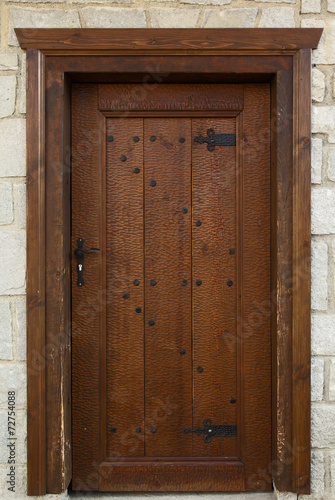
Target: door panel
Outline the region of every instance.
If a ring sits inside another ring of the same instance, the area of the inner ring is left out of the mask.
[[[186,118],[144,118],[145,206],[145,398],[146,423],[145,446],[145,456],[189,456],[192,452],[192,443],[183,433],[184,423],[192,419],[192,384],[191,363],[192,359],[191,312],[191,160],[191,120]],[[188,213],[183,215],[182,208],[188,208]],[[186,354],[180,354],[182,348]],[[179,142],[182,137],[186,142]]]
[[[230,491],[272,489],[268,468],[271,458],[270,245],[270,191],[269,86],[265,84],[249,85],[158,85],[144,97],[136,99],[137,86],[75,84],[73,88],[72,121],[72,251],[79,237],[85,240],[85,251],[97,246],[101,252],[84,256],[84,286],[77,286],[77,261],[73,259],[73,489],[111,491]]]
[[[236,213],[236,147],[215,147],[214,151],[209,151],[206,144],[199,144],[193,140],[211,129],[218,133],[236,134],[236,119],[192,119],[193,218],[192,222],[193,302],[193,343],[194,353],[193,382],[194,386],[193,427],[203,427],[204,420],[210,418],[214,425],[236,425],[236,403],[232,404],[230,400],[237,397],[236,388],[237,353],[236,346],[236,256],[238,252],[236,245],[237,220]],[[193,454],[200,456],[236,456],[236,436],[225,439],[213,438],[210,443],[204,443],[203,438],[193,435]],[[235,253],[230,255],[229,249]]]
[[[144,427],[144,335],[143,314],[135,312],[137,307],[144,309],[143,229],[143,141],[135,142],[134,137],[143,137],[143,120],[139,118],[130,118],[125,120],[115,119],[107,119],[106,162],[106,302],[106,356],[107,456],[142,456],[144,452],[144,440],[137,437],[136,429]],[[133,170],[140,166],[140,172],[136,175]]]

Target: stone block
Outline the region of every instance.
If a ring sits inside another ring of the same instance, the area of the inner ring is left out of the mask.
[[[22,410],[15,411],[15,426],[16,430],[15,435],[16,438],[15,443],[15,456],[16,464],[22,464],[26,463],[26,437],[27,433],[26,422],[26,412]],[[6,463],[8,459],[9,455],[9,451],[8,444],[9,444],[7,427],[8,425],[7,421],[8,417],[6,410],[0,410],[0,463]],[[9,495],[5,497],[6,499]]]
[[[295,21],[294,9],[290,7],[272,7],[263,10],[259,24],[259,28],[292,28],[296,26]]]
[[[10,11],[10,21],[9,38],[8,42],[10,46],[18,46],[19,44],[13,28],[76,28],[80,27],[79,13],[75,10],[71,10],[68,6],[66,10],[48,9],[39,8],[37,9],[12,7]]]
[[[335,447],[335,405],[327,404],[322,404],[314,403],[312,406],[312,422],[311,437],[312,447],[319,448],[330,448]]]
[[[330,362],[330,371],[329,390],[329,398],[331,401],[335,401],[335,359],[332,359]]]
[[[335,148],[331,148],[328,152],[327,161],[327,173],[328,177],[331,181],[335,181]]]
[[[16,500],[26,500],[31,498],[27,496],[27,469],[26,465],[18,465],[15,469],[15,483],[16,481],[15,490],[15,494],[7,489],[8,486],[4,480],[0,482],[0,498],[8,500],[12,497]],[[0,473],[2,478],[5,478],[8,471],[8,467],[4,465],[0,467]],[[47,497],[40,497],[44,499]],[[37,497],[31,497],[32,498],[39,498]]]
[[[303,19],[301,22],[301,27],[306,28],[324,28],[324,30],[319,43],[318,48],[312,51],[312,62],[316,64],[335,64],[335,19],[330,16],[322,19],[317,19],[313,18],[309,19]]]
[[[325,76],[323,72],[316,68],[312,68],[312,97],[313,101],[317,102],[321,102],[324,100],[325,92]]]
[[[202,26],[205,28],[249,28],[254,27],[257,15],[258,9],[256,8],[238,8],[236,9],[231,9],[215,10],[210,9],[205,11],[204,18]]]
[[[20,83],[21,81],[20,90],[20,113],[26,114],[26,56],[25,52],[22,56],[21,67],[21,78]]]
[[[2,118],[13,115],[15,110],[16,92],[16,84],[17,84],[15,75],[1,75],[0,78],[0,118]]]
[[[0,245],[2,256],[1,254],[0,267],[0,294],[7,295],[15,295],[25,293],[25,280],[26,258],[26,236],[24,233],[10,232],[0,232]]]
[[[92,28],[142,28],[147,26],[146,15],[145,11],[142,9],[136,9],[134,8],[128,9],[116,7],[115,8],[111,7],[102,8],[98,7],[86,7],[81,10],[81,13],[87,27]]]
[[[25,120],[22,118],[16,118],[8,119],[8,118],[0,121],[0,177],[24,176],[26,172],[26,139]]]
[[[328,189],[316,188],[312,190],[312,234],[335,234],[335,189]]]
[[[199,9],[168,8],[150,8],[151,26],[154,28],[192,28],[196,27],[200,11]]]
[[[335,0],[328,0],[327,5],[327,10],[332,13],[335,13]]]
[[[311,393],[312,401],[322,401],[324,397],[324,374],[325,364],[323,359],[318,357],[312,357],[311,362]]]
[[[7,53],[0,53],[0,71],[10,70],[14,70],[18,69],[18,58],[17,54]]]
[[[15,217],[21,229],[26,229],[26,185],[22,183],[18,184],[14,184],[14,195]]]
[[[335,143],[335,106],[312,106],[312,133],[321,133],[328,134],[328,139],[330,143]]]
[[[25,364],[7,364],[0,364],[0,409],[6,410],[8,407],[8,391],[15,391],[15,402],[16,410],[26,410],[26,368]]]
[[[14,218],[13,203],[12,184],[8,182],[0,182],[0,224],[10,224],[13,222]]]
[[[181,3],[191,4],[204,5],[226,5],[231,3],[233,1],[231,0],[181,0]]]
[[[312,259],[311,264],[311,299],[312,309],[327,311],[328,299],[328,246],[324,241],[316,240],[312,240],[311,249],[311,255]]]
[[[312,355],[318,355],[335,356],[335,314],[316,314],[318,313],[312,315]]]
[[[301,13],[320,13],[321,11],[321,0],[302,0],[301,7]]]
[[[12,318],[10,304],[7,300],[0,303],[0,360],[13,360],[13,347],[12,324]]]
[[[27,332],[26,331],[26,302],[23,300],[18,300],[15,304],[15,315],[17,338],[17,356],[20,361],[26,361],[26,336]]]
[[[322,181],[322,169],[323,147],[323,143],[322,139],[318,138],[312,138],[311,149],[311,182],[314,184],[320,184]]]

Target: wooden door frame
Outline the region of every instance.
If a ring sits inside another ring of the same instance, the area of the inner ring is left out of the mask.
[[[272,321],[273,425],[272,468],[273,480],[278,490],[309,494],[310,488],[310,218],[311,68],[311,50],[316,48],[322,33],[322,29],[74,29],[15,29],[21,46],[27,50],[27,357],[28,383],[28,495],[64,492],[71,479],[71,381],[70,208],[70,115],[71,81],[140,83],[143,88],[150,82],[271,82],[271,162],[272,218],[271,269],[273,310]]]

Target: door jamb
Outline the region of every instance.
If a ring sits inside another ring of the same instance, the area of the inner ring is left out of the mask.
[[[150,78],[161,78],[161,68],[176,68],[169,74],[181,79],[191,78],[206,81],[220,77],[220,81],[270,81],[272,101],[271,135],[272,203],[272,253],[273,417],[273,480],[279,490],[308,494],[310,490],[310,187],[311,96],[310,83],[311,49],[316,48],[322,33],[322,29],[170,29],[97,30],[75,29],[15,29],[21,46],[27,50],[27,357],[28,383],[28,495],[64,492],[71,479],[71,415],[70,386],[71,368],[70,339],[71,331],[70,296],[70,81],[102,81],[113,78],[130,83],[136,73],[144,84],[143,76],[148,74],[148,65],[154,64]]]

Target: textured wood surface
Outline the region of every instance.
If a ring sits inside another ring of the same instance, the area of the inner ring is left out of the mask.
[[[192,398],[191,365],[192,358],[191,337],[191,203],[191,119],[167,119],[144,119],[145,202],[145,329],[145,354],[146,440],[145,451],[147,456],[178,456],[191,454],[191,439],[183,433],[183,429],[190,422],[192,413]],[[181,208],[187,208],[188,212],[184,215]],[[158,283],[154,286],[150,285],[152,280]],[[156,323],[152,326],[148,325],[150,320]],[[185,354],[180,354],[180,349],[185,349]],[[152,433],[151,428],[157,428],[157,432]],[[182,144],[180,138],[186,139]],[[153,180],[157,185],[151,186]],[[154,135],[157,139],[151,142]],[[188,283],[184,287],[182,281]]]
[[[106,145],[106,269],[107,281],[106,300],[107,318],[106,331],[107,341],[106,390],[107,412],[107,456],[140,456],[144,454],[144,307],[143,230],[143,181],[144,177],[143,162],[143,119],[108,119],[105,139]],[[134,172],[134,168],[140,168],[139,174]],[[110,432],[111,427],[116,427],[116,432]],[[135,312],[138,307],[142,309],[141,313]],[[141,433],[136,433],[136,428],[141,428]],[[135,142],[132,137],[138,137],[139,141]],[[123,155],[127,161],[122,161]]]
[[[237,304],[236,291],[236,255],[238,251],[236,244],[236,225],[239,224],[236,214],[236,146],[216,147],[214,151],[208,151],[207,145],[194,142],[195,137],[207,136],[207,130],[212,129],[218,134],[236,134],[235,119],[193,119],[192,124],[192,147],[193,193],[192,228],[193,344],[193,387],[194,393],[193,416],[193,427],[203,427],[203,420],[210,418],[213,424],[220,424],[236,425],[236,413],[239,402],[231,404],[231,398],[237,399],[236,375],[237,371],[236,344],[236,308]],[[211,443],[205,443],[202,436],[193,435],[193,456],[236,456],[236,447],[237,437],[213,438]],[[229,249],[233,249],[236,254],[229,254]],[[232,286],[228,286],[228,281],[232,281]],[[203,284],[197,286],[199,279]],[[199,373],[199,366],[204,370]]]
[[[27,249],[27,394],[27,424],[28,428],[27,445],[27,486],[29,495],[41,495],[46,492],[46,405],[45,396],[46,380],[44,367],[45,345],[45,269],[44,265],[45,253],[45,160],[43,152],[44,136],[44,108],[45,102],[44,85],[44,56],[36,50],[28,50],[27,55],[27,78],[37,83],[28,87],[27,114]]]
[[[46,187],[46,215],[48,222],[46,226],[46,247],[45,252],[48,269],[46,276],[46,292],[50,300],[46,312],[46,355],[47,439],[47,491],[54,493],[58,493],[68,486],[72,476],[71,465],[65,466],[71,460],[71,371],[70,367],[71,301],[70,241],[71,227],[70,212],[70,98],[63,103],[61,97],[69,81],[60,75],[57,80],[52,74],[48,74],[45,82],[46,130],[45,140],[50,145],[46,155],[47,174],[45,179]],[[63,118],[63,128],[55,125]],[[61,252],[55,256],[55,247],[61,248]],[[62,150],[57,147],[57,143],[62,143]],[[59,296],[64,297],[63,301],[57,301]],[[58,222],[60,214],[62,223]],[[60,433],[63,439],[58,439]]]
[[[37,48],[47,50],[72,51],[79,50],[84,51],[92,50],[96,51],[101,50],[132,50],[137,53],[144,50],[154,52],[173,50],[254,50],[279,50],[305,48],[316,48],[323,30],[319,28],[305,29],[269,29],[265,28],[257,29],[161,29],[132,29],[130,34],[129,29],[30,29],[16,28],[15,31],[22,48]]]
[[[162,462],[155,458],[150,462],[103,462],[99,469],[101,491],[131,491],[174,492],[243,491],[245,487],[244,465],[239,461],[234,461],[222,459],[212,459],[210,466],[202,460],[190,459],[170,460]]]
[[[311,230],[309,217],[311,209],[311,187],[309,183],[311,154],[311,51],[307,49],[299,52],[295,59],[298,75],[302,72],[306,74],[305,79],[296,78],[294,82],[294,96],[297,100],[294,126],[295,150],[299,167],[293,178],[293,202],[294,206],[293,227],[293,232],[296,236],[293,241],[293,260],[294,284],[295,290],[293,298],[292,367],[293,383],[293,392],[292,396],[295,403],[292,414],[293,433],[295,437],[293,454],[297,456],[292,469],[292,479],[294,491],[300,494],[310,493],[310,449],[311,445],[310,404],[311,393],[310,370],[311,345],[310,341],[311,321],[311,299],[310,295],[311,285],[311,276],[310,269],[311,257],[310,240]],[[296,273],[296,265],[298,261],[300,265],[299,273]]]
[[[101,314],[104,308],[99,299],[100,276],[99,265],[101,254],[85,255],[84,279],[86,284],[82,287],[77,286],[76,258],[72,258],[72,408],[73,474],[73,489],[98,490],[98,471],[97,467],[100,462],[100,398],[105,396],[100,393],[100,349],[101,333],[100,328]],[[90,248],[100,248],[101,242],[99,220],[99,134],[97,104],[97,86],[77,86],[73,88],[72,99],[72,256],[76,247],[78,238],[84,238],[86,251]]]
[[[241,85],[199,84],[186,85],[161,83],[160,85],[153,85],[152,88],[144,84],[140,85],[136,84],[126,84],[99,85],[99,109],[102,111],[106,110],[111,111],[139,110],[170,111],[176,110],[178,111],[193,110],[218,111],[241,110],[243,106],[243,89]]]
[[[293,73],[289,71],[279,71],[276,77],[275,83],[272,87],[271,101],[277,103],[272,108],[272,115],[271,119],[276,132],[280,130],[283,133],[276,133],[272,142],[271,147],[272,162],[276,164],[277,168],[271,172],[272,196],[271,202],[272,228],[276,224],[277,230],[272,236],[272,258],[271,268],[273,288],[272,297],[274,312],[272,318],[272,358],[273,374],[272,405],[274,418],[273,423],[273,454],[277,459],[274,464],[273,475],[275,485],[282,491],[290,491],[292,487],[292,465],[295,459],[292,454],[293,439],[292,428],[292,413],[294,402],[292,398],[292,302],[292,294],[293,220],[293,201],[292,197],[294,164],[293,149]],[[308,401],[304,402],[309,406]]]
[[[271,294],[270,267],[270,97],[270,86],[265,85],[244,85],[243,135],[242,200],[241,265],[241,293],[242,297],[240,330],[241,340],[241,361],[240,371],[243,399],[242,419],[243,433],[243,442],[241,450],[241,458],[246,464],[246,489],[251,490],[270,490],[272,486],[269,465],[271,461]]]

